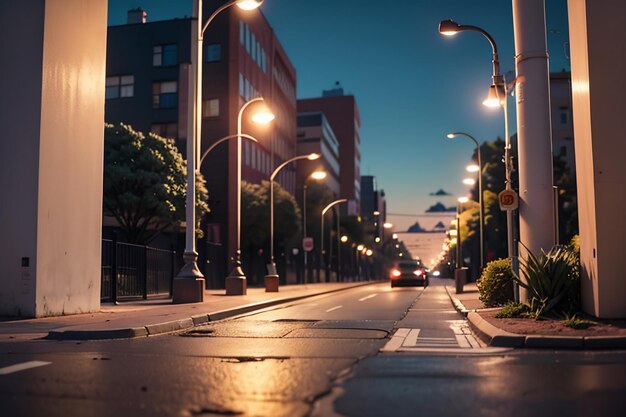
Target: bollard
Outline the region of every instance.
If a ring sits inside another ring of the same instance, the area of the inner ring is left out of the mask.
[[[463,268],[459,268],[455,269],[455,286],[456,288],[455,293],[458,294],[463,293],[463,288],[466,282],[467,282],[468,274],[468,268],[466,267],[461,267]]]

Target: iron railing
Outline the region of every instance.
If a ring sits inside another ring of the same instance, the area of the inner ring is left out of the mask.
[[[130,244],[104,239],[102,245],[101,300],[111,302],[140,298],[147,299],[152,296],[165,295],[171,295],[175,264],[176,251],[159,249],[151,247]]]

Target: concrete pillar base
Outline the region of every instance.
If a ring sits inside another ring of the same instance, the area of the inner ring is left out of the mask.
[[[173,281],[173,304],[190,303],[204,302],[205,279],[203,278],[178,278]]]
[[[227,296],[234,295],[247,295],[247,281],[245,277],[232,277],[228,276],[225,281],[226,293]]]
[[[268,292],[279,292],[279,275],[267,275],[264,277],[265,291]]]

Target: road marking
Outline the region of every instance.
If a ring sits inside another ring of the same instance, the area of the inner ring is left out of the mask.
[[[39,361],[30,361],[2,368],[0,368],[0,375],[6,375],[17,372],[29,369],[43,366],[51,364],[51,362]]]
[[[365,301],[365,300],[373,298],[377,296],[379,294],[373,293],[375,294],[371,294],[367,296],[363,297],[357,300],[360,301]]]
[[[420,329],[402,328],[398,329],[392,337],[380,351],[383,352],[403,352],[426,353],[475,354],[484,353],[495,353],[510,350],[509,348],[501,348],[483,347],[474,337],[466,322],[462,320],[456,321],[450,321],[450,327],[454,334],[453,337],[420,337]]]
[[[399,328],[396,332],[392,337],[390,341],[386,343],[384,347],[379,350],[382,352],[393,352],[399,349],[402,345],[405,339],[409,333],[411,329],[403,328]]]
[[[343,307],[341,304],[340,306],[336,306],[325,311],[328,312],[326,313],[331,312],[337,310]]]
[[[408,333],[402,344],[404,346],[414,346],[417,342],[418,337],[420,330],[421,329],[411,329]]]

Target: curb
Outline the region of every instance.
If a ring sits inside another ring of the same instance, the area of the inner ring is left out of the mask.
[[[377,281],[370,281],[347,287],[281,299],[276,299],[249,304],[233,308],[194,316],[187,318],[167,322],[132,328],[125,328],[106,330],[82,330],[51,331],[42,339],[49,340],[94,340],[125,339],[151,336],[178,331],[190,329],[196,326],[229,318],[254,311],[278,305],[292,302],[316,296],[334,293],[377,283]]]
[[[594,336],[590,337],[578,336],[558,336],[536,335],[523,335],[507,332],[493,325],[483,318],[476,312],[469,312],[468,319],[470,325],[480,338],[490,346],[497,347],[529,348],[536,349],[563,349],[586,350],[613,350],[626,349],[626,336]]]

